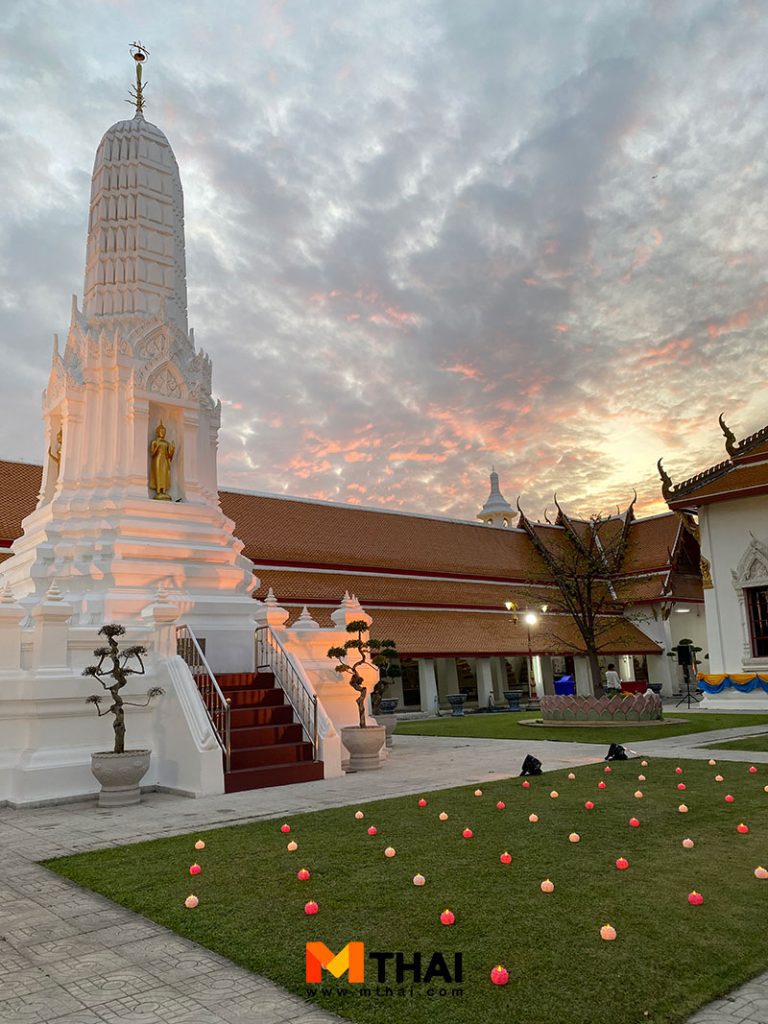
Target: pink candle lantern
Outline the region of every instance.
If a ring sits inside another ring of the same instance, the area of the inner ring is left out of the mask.
[[[603,780],[598,783],[598,788],[602,790],[606,788],[606,784]]]
[[[683,791],[687,789],[686,784],[681,782],[677,785],[677,789],[681,791]]]
[[[693,840],[689,838],[685,838],[682,842],[682,846],[686,849],[693,849],[695,844]]]
[[[509,974],[506,968],[500,964],[499,964],[493,968],[490,973],[490,979],[494,985],[503,986],[507,984],[509,980]]]
[[[714,759],[709,759],[708,764],[710,766],[715,766],[717,763],[718,762]]]
[[[528,780],[524,780],[521,785],[522,785],[522,788],[526,788],[526,789],[530,788],[530,783]]]
[[[508,851],[504,851],[500,856],[500,860],[503,864],[507,865],[512,862],[512,858]]]
[[[768,785],[767,785],[765,786],[764,787],[764,792],[768,793]]]
[[[608,774],[612,772],[612,768],[609,764],[604,767],[604,773]]]
[[[205,848],[205,842],[201,840],[199,840],[195,842],[194,847],[196,850],[201,850]]]
[[[319,908],[317,902],[312,900],[306,903],[304,909],[305,914],[310,916],[318,913]]]
[[[501,810],[505,809],[506,805],[503,801],[498,801],[496,805],[497,809]]]
[[[543,893],[552,893],[555,888],[554,883],[550,879],[546,879],[540,883],[540,888]]]
[[[199,904],[199,898],[195,895],[191,894],[185,899],[184,903],[185,907],[189,909],[195,909]]]
[[[600,930],[600,937],[605,941],[613,941],[617,938],[617,933],[614,927],[609,924],[604,924]]]
[[[748,771],[751,775],[757,773],[757,767],[753,765],[749,767]]]
[[[417,887],[424,887],[426,880],[424,875],[417,873],[413,878],[413,885]]]
[[[675,768],[675,774],[679,774],[677,775],[683,774],[683,769],[679,766]]]
[[[688,813],[688,806],[683,803],[684,804],[680,804],[678,808],[678,812],[682,814]]]
[[[392,858],[396,856],[396,852],[395,848],[389,846],[385,849],[384,854],[387,858]]]
[[[629,863],[627,859],[623,857],[621,857],[616,860],[615,865],[618,870],[625,870],[629,868]]]
[[[370,826],[367,830],[367,834],[371,836],[377,835],[378,829],[374,826]]]
[[[301,868],[297,873],[297,879],[302,881],[309,880],[310,876],[309,870],[305,868]]]
[[[455,916],[451,910],[445,909],[440,915],[440,921],[442,924],[447,926],[455,924]]]
[[[427,800],[423,798],[419,798],[418,805],[421,809],[422,808],[427,806]]]
[[[537,823],[539,820],[538,816],[534,813],[532,813],[528,818],[529,822],[533,823]]]
[[[634,797],[637,799],[643,799],[644,795],[642,791],[637,789],[634,793]]]
[[[578,833],[572,832],[568,837],[570,842],[574,844],[579,843],[581,838]]]
[[[629,819],[629,826],[635,828],[640,827],[640,820],[635,817],[633,817]]]
[[[295,852],[298,848],[298,844],[292,840],[287,845],[287,850],[290,852]]]
[[[754,869],[754,874],[757,879],[763,880],[768,879],[768,871],[765,867],[759,866]]]
[[[587,800],[584,805],[585,809],[590,810],[594,809],[595,804],[591,801]]]
[[[688,902],[690,905],[697,906],[703,904],[704,900],[702,894],[694,890],[689,894],[688,898]]]
[[[195,863],[189,867],[189,874],[193,876],[200,874],[201,868],[199,864]]]
[[[550,798],[555,799],[559,798],[559,794],[556,790],[552,790],[550,794]]]
[[[737,824],[737,832],[741,834],[746,834],[750,831],[748,827],[744,822]]]
[[[448,820],[448,815],[447,813],[443,811],[438,816],[440,821],[444,821]]]
[[[716,782],[721,783],[724,781],[724,777],[719,774],[714,777]]]
[[[354,816],[356,820],[361,820],[364,818],[364,814],[365,813],[360,810],[358,810],[355,814]]]
[[[472,838],[474,834],[472,830],[469,828],[465,828],[462,833],[463,838],[468,839],[468,838]]]
[[[571,781],[575,780],[576,776],[574,772],[570,772],[567,777]]]
[[[286,823],[282,824],[284,825],[281,825],[280,831],[285,834],[290,833],[291,829],[290,825]]]
[[[646,781],[646,777],[644,774],[640,774],[639,776],[638,774],[638,781],[642,782]]]
[[[646,760],[642,760],[641,763],[641,767],[645,768],[646,767],[648,766],[649,762]]]
[[[474,791],[474,796],[477,797],[482,797],[483,793],[483,791],[479,788]]]
[[[731,794],[727,794],[724,799],[729,804],[734,802],[734,798]]]

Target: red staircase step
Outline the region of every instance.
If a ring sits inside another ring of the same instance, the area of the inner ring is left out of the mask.
[[[231,755],[231,770],[262,767],[295,763],[312,762],[312,748],[309,742],[293,742],[239,749],[233,748]]]
[[[217,675],[217,681],[222,689],[246,689],[254,687],[259,688],[270,688],[275,686],[275,678],[272,672],[263,672],[255,673],[250,672],[246,673],[226,673]]]
[[[323,763],[319,761],[305,762],[231,771],[225,774],[225,793],[231,793],[270,787],[315,781],[323,778]]]
[[[239,706],[232,706],[230,718],[232,730],[238,730],[245,727],[268,725],[282,725],[294,723],[294,716],[293,709],[287,704],[280,705],[257,705],[249,707]]]
[[[300,724],[296,724],[292,720],[287,724],[256,725],[240,728],[231,728],[231,739],[232,749],[238,749],[272,745],[282,743],[292,743],[301,741],[303,737],[303,730]]]
[[[281,706],[285,703],[284,694],[281,689],[275,687],[270,689],[224,689],[224,695],[230,702],[233,708],[260,706],[265,707],[270,706],[274,707]]]

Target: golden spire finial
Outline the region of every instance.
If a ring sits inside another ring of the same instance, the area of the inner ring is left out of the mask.
[[[144,106],[144,99],[142,77],[142,65],[149,55],[149,51],[140,42],[136,42],[130,45],[130,51],[133,58],[136,63],[136,84],[130,91],[131,99],[127,101],[135,103],[136,114],[143,114]]]

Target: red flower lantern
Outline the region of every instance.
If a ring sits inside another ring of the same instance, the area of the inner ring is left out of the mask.
[[[748,826],[744,823],[739,823],[737,826],[737,832],[741,834],[748,834],[749,830]]]
[[[526,789],[530,788],[530,784],[528,780],[524,780],[521,785],[522,785],[522,788],[526,788]]]
[[[418,805],[421,809],[422,808],[427,806],[427,800],[423,798],[422,798],[418,800]]]
[[[192,909],[196,908],[199,904],[199,898],[195,895],[191,894],[185,899],[184,904],[188,909]]]
[[[731,794],[727,794],[724,799],[726,803],[732,803],[734,802],[734,798]]]
[[[200,874],[202,868],[196,863],[195,863],[189,867],[189,874],[193,876]]]
[[[635,828],[640,827],[640,820],[635,817],[633,817],[629,819],[629,826]]]
[[[603,780],[598,783],[598,788],[602,790],[606,788],[606,784]]]
[[[512,858],[508,851],[504,851],[500,856],[500,862],[506,865],[511,864]]]
[[[679,775],[683,773],[683,769],[679,766],[675,768],[675,774],[677,774]]]
[[[697,906],[703,904],[704,900],[702,894],[694,890],[689,894],[688,898],[688,902],[690,905]]]
[[[305,868],[301,868],[297,873],[297,879],[302,881],[309,880],[310,876],[309,870]]]
[[[676,786],[678,790],[683,791],[687,788],[685,783],[680,783]]]
[[[509,980],[509,974],[506,968],[500,964],[491,969],[490,978],[494,985],[502,986],[507,984]]]
[[[473,831],[469,828],[465,828],[462,833],[463,838],[468,839],[468,838],[472,838],[474,835]]]
[[[587,800],[584,805],[585,809],[589,810],[594,809],[595,804],[591,801]]]
[[[618,870],[625,870],[629,868],[629,863],[627,859],[623,857],[621,857],[616,860],[615,865]]]
[[[314,915],[318,913],[319,908],[317,902],[313,901],[310,901],[305,904],[304,910],[306,915]]]
[[[501,810],[505,809],[506,805],[503,801],[498,801],[496,805],[496,808]]]
[[[451,910],[445,909],[440,916],[440,922],[444,925],[449,926],[455,924],[455,916]]]
[[[376,835],[378,830],[375,826],[370,826],[367,830],[367,834],[371,836],[372,836]]]
[[[281,825],[280,831],[285,834],[290,833],[291,829],[291,827],[289,824],[285,823],[286,824]]]
[[[605,941],[613,941],[617,938],[617,933],[614,927],[610,924],[606,924],[600,928],[600,936]]]
[[[757,771],[757,767],[753,765],[751,766],[750,766],[748,770],[750,774],[755,774]]]

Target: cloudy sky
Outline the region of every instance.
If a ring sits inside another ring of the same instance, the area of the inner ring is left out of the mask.
[[[503,491],[538,517],[556,489],[568,507],[586,512],[623,505],[637,487],[643,511],[659,511],[657,457],[677,480],[724,457],[716,416],[723,409],[739,437],[767,423],[768,194],[768,9],[761,0],[188,0],[182,3],[135,0],[5,0],[0,17],[0,347],[0,457],[39,461],[42,447],[38,399],[47,379],[52,332],[67,333],[71,292],[81,293],[91,167],[98,140],[111,123],[130,115],[124,102],[133,72],[127,45],[138,36],[149,48],[147,118],[163,128],[177,154],[185,192],[190,323],[214,362],[214,385],[224,404],[219,478],[223,485],[472,518],[486,497],[491,463],[501,474]]]

